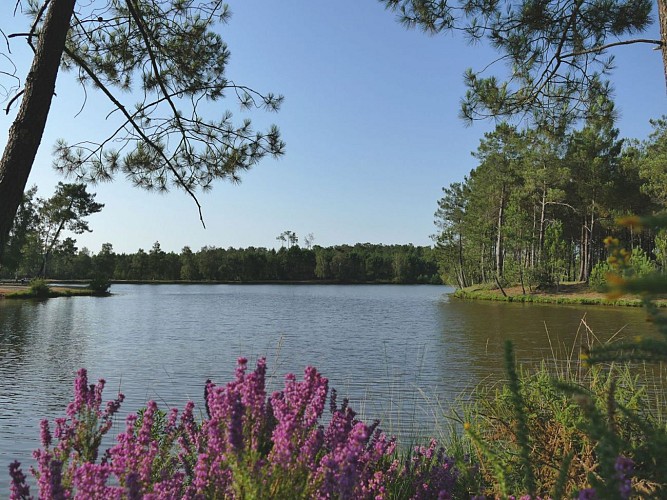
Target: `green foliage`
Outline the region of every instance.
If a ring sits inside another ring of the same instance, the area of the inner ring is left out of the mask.
[[[624,267],[620,274],[624,278],[643,278],[651,275],[656,272],[657,268],[656,264],[649,257],[645,251],[638,247],[630,253],[628,265]],[[616,268],[607,261],[600,261],[593,269],[589,281],[589,286],[593,289],[600,292],[604,292],[608,290],[607,276],[610,274],[619,274]]]
[[[510,346],[506,351],[506,360],[509,383],[494,393],[485,388],[479,389],[471,408],[464,410],[467,419],[465,439],[475,446],[488,494],[505,497],[512,491],[524,491],[554,498],[568,497],[583,489],[597,498],[614,499],[641,498],[663,498],[667,493],[667,426],[664,420],[667,388],[662,364],[667,360],[667,320],[653,300],[656,295],[667,292],[667,281],[640,247],[631,253],[619,248],[618,239],[608,237],[605,242],[611,250],[610,259],[593,269],[592,284],[603,283],[606,271],[616,272],[606,285],[614,293],[626,292],[640,295],[658,334],[601,345],[587,345],[582,348],[579,363],[569,358],[564,366],[556,364],[551,369],[544,364],[535,372],[517,371]],[[634,230],[649,227],[653,230],[667,227],[667,216],[628,217],[623,222]]]
[[[631,457],[639,464],[643,452],[636,451],[650,445],[644,434],[646,428],[663,429],[665,423],[660,417],[660,409],[651,393],[652,388],[664,381],[653,379],[648,371],[641,379],[629,365],[611,365],[607,367],[591,367],[572,359],[563,363],[543,361],[538,368],[517,370],[510,349],[506,354],[509,383],[498,388],[479,386],[471,403],[460,409],[456,419],[467,422],[462,442],[471,445],[484,479],[482,490],[488,495],[504,497],[510,493],[532,491],[541,497],[566,498],[591,484],[607,484],[599,498],[620,498],[614,466],[619,455]],[[638,488],[645,492],[657,488],[662,480],[653,471]],[[656,437],[659,443],[665,443],[660,431]]]
[[[627,275],[627,277],[634,276],[632,277],[640,278],[648,276],[654,273],[657,269],[656,264],[651,260],[646,252],[639,247],[632,250],[630,260],[630,271]]]
[[[57,144],[55,166],[61,171],[85,180],[109,180],[118,175],[126,177],[138,187],[166,192],[172,184],[194,196],[194,189],[209,189],[216,179],[238,181],[240,173],[255,165],[266,155],[277,157],[284,153],[284,145],[277,127],[271,126],[265,131],[254,130],[248,118],[235,125],[231,112],[216,113],[216,118],[209,118],[204,108],[228,95],[237,96],[242,109],[262,108],[268,111],[278,111],[284,97],[270,93],[259,93],[250,87],[232,82],[225,73],[231,53],[220,35],[221,29],[230,19],[231,14],[226,4],[213,0],[190,2],[160,0],[149,2],[110,2],[101,19],[96,4],[77,4],[76,23],[71,24],[64,66],[76,70],[83,86],[100,91],[109,98],[111,108],[124,124],[110,137],[71,144],[62,140]],[[142,89],[143,101],[123,102],[127,90]],[[117,150],[111,144],[120,144]]]
[[[45,298],[49,296],[50,292],[50,287],[44,279],[38,278],[34,278],[36,279],[31,280],[29,284],[29,290],[32,295],[39,298]]]
[[[535,268],[530,268],[525,271],[525,276],[526,284],[532,289],[546,289],[551,287],[557,285],[558,281],[557,277],[554,274],[544,267],[540,266]]]
[[[587,281],[592,278],[594,288],[603,287],[606,253],[602,239],[610,233],[626,246],[635,248],[634,264],[636,272],[643,275],[651,270],[653,257],[664,260],[665,237],[656,231],[644,234],[610,225],[613,218],[627,214],[638,208],[660,209],[659,198],[651,201],[643,189],[648,173],[640,167],[655,151],[647,146],[639,149],[631,140],[625,150],[614,123],[614,105],[608,101],[600,99],[580,128],[557,134],[538,127],[521,131],[500,124],[494,133],[486,134],[474,156],[479,159],[479,163],[462,182],[457,182],[444,189],[435,215],[437,255],[440,272],[443,279],[462,288],[499,279],[501,283],[522,284],[527,288],[548,287],[564,281]]]
[[[511,69],[510,76],[504,80],[488,73],[489,64],[479,74],[470,69],[464,75],[467,90],[462,102],[461,116],[467,120],[491,117],[500,118],[510,115],[527,115],[535,120],[541,119],[560,126],[563,115],[582,116],[596,95],[610,95],[611,88],[602,80],[613,68],[613,58],[607,56],[607,50],[616,45],[641,42],[660,46],[660,40],[632,39],[638,34],[647,30],[652,22],[652,3],[648,0],[612,0],[605,2],[576,2],[556,1],[547,3],[530,1],[463,2],[410,0],[379,0],[389,9],[398,13],[399,20],[407,27],[417,27],[429,33],[463,32],[473,41],[484,39],[501,54],[496,60]]]
[[[606,261],[599,261],[593,268],[590,275],[589,280],[589,286],[594,290],[599,292],[603,292],[607,290],[607,274],[612,273],[612,268],[610,264]]]
[[[163,250],[159,242],[155,242],[148,252],[142,249],[130,254],[116,254],[111,243],[104,243],[100,251],[93,256],[85,247],[78,251],[71,238],[67,238],[55,248],[50,258],[49,276],[58,279],[93,279],[99,276],[115,280],[166,281],[214,281],[237,282],[279,281],[283,282],[325,280],[331,282],[425,283],[440,284],[435,253],[430,247],[416,247],[412,245],[374,245],[370,244],[344,245],[326,248],[318,246],[309,249],[295,244],[278,250],[250,247],[245,249],[206,247],[194,252],[188,247],[184,247],[180,254]]]
[[[108,278],[101,275],[97,275],[89,282],[88,288],[97,294],[104,294],[108,293],[110,288],[111,284]]]

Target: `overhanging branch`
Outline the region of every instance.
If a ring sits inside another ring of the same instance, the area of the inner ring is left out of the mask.
[[[84,60],[67,48],[65,48],[65,53],[76,62],[79,66],[94,82],[125,117],[127,121],[142,139],[156,151],[163,159],[168,168],[176,178],[181,187],[187,192],[194,201],[198,210],[201,223],[204,228],[206,227],[203,217],[202,208],[196,195],[189,187],[177,170],[172,164],[171,160],[167,157],[159,146],[145,134],[143,130],[136,122],[134,118],[99,78],[88,66]]]

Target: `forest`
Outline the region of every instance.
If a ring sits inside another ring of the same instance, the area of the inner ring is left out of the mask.
[[[565,281],[586,281],[595,286],[602,285],[610,264],[604,242],[607,236],[618,239],[619,245],[627,248],[630,266],[640,275],[665,266],[667,262],[667,232],[652,230],[638,231],[630,225],[618,226],[618,219],[633,214],[657,213],[667,208],[667,122],[665,117],[651,121],[654,130],[647,139],[621,139],[615,124],[615,111],[612,102],[601,99],[580,127],[555,131],[553,127],[534,127],[521,130],[507,123],[499,123],[493,132],[486,133],[473,155],[479,164],[461,181],[444,188],[435,217],[437,254],[443,281],[463,287],[481,283],[518,284],[533,287],[546,286]]]
[[[60,280],[102,277],[106,279],[142,281],[212,281],[235,282],[319,281],[347,283],[440,283],[434,248],[409,245],[356,244],[327,247],[312,244],[307,236],[304,240],[304,247],[299,246],[297,234],[292,231],[285,231],[276,239],[283,243],[280,249],[254,248],[220,248],[208,245],[195,252],[187,246],[178,253],[164,251],[157,240],[148,251],[140,249],[131,254],[114,252],[112,243],[104,243],[98,253],[92,253],[86,248],[79,249],[73,236],[90,230],[86,217],[101,210],[104,206],[94,201],[94,194],[88,193],[83,185],[60,184],[56,194],[48,199],[35,198],[36,189],[32,188],[25,194],[12,230],[0,276],[6,279],[23,279],[37,276]],[[63,237],[64,228],[70,229],[70,236]]]

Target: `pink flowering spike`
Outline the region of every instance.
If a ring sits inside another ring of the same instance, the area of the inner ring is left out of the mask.
[[[50,467],[50,473],[49,477],[50,483],[50,499],[55,500],[63,500],[67,498],[67,496],[62,483],[62,469],[63,465],[61,461],[56,460],[52,460],[49,465]]]
[[[74,401],[68,406],[67,413],[70,418],[75,417],[81,410],[87,402],[88,396],[87,369],[82,368],[77,371],[77,376],[74,383]]]
[[[38,478],[37,483],[40,498],[52,498],[51,489],[51,466],[52,454],[45,450],[37,450],[32,453],[37,462],[37,471],[33,467],[32,474]]]
[[[129,472],[125,479],[125,484],[126,490],[127,500],[142,500],[141,487],[139,483],[139,478],[138,473],[134,472]]]
[[[414,493],[413,498],[431,498],[436,496],[440,498],[450,498],[459,475],[452,459],[445,456],[444,449],[440,448],[435,440],[431,440],[429,447],[416,447],[415,452],[403,471],[400,475],[411,481]]]
[[[40,438],[43,449],[47,449],[51,446],[52,438],[49,427],[49,421],[45,419],[40,422]]]
[[[26,483],[26,477],[23,473],[20,467],[20,463],[18,461],[14,461],[9,466],[9,473],[11,478],[10,493],[10,500],[32,500],[32,495],[31,497],[29,487]]]
[[[208,464],[208,454],[203,453],[198,456],[199,457],[195,466],[194,477],[192,483],[193,490],[193,495],[198,494],[203,494],[209,489]]]
[[[103,416],[107,419],[111,419],[118,411],[120,409],[121,405],[125,398],[124,394],[119,392],[117,397],[115,400],[107,402],[106,408],[105,412]]]
[[[154,419],[155,412],[157,411],[157,406],[156,402],[151,400],[147,404],[147,406],[143,414],[142,419],[142,424],[139,433],[138,438],[139,444],[143,446],[147,446],[151,439],[151,435]]]
[[[183,486],[185,477],[181,472],[176,472],[174,475],[156,483],[153,486],[153,496],[158,500],[164,500],[179,499],[183,497]],[[144,500],[146,500],[148,496],[144,496]]]
[[[178,408],[171,408],[168,417],[166,430],[169,431],[176,427],[176,424],[178,416]]]
[[[196,444],[199,433],[194,417],[194,409],[195,405],[192,401],[188,401],[185,407],[181,416],[180,423],[181,426],[184,431],[184,436],[191,446]]]
[[[106,383],[104,379],[99,379],[97,385],[91,385],[90,398],[91,398],[90,402],[90,406],[99,412],[99,408],[101,407],[102,401],[102,395],[105,384]]]
[[[241,382],[244,378],[247,367],[247,362],[248,362],[247,358],[243,357],[239,357],[237,361],[236,376],[236,381]]]
[[[111,472],[109,466],[100,465],[89,463],[83,463],[74,471],[73,478],[73,485],[76,492],[76,499],[97,499],[120,500],[123,496],[123,489],[115,486],[107,486],[107,482]]]
[[[299,451],[298,462],[312,472],[316,471],[317,465],[316,460],[324,442],[324,432],[321,426],[312,431]]]
[[[239,395],[237,395],[231,403],[228,425],[228,441],[230,448],[238,453],[242,452],[243,448],[243,424],[244,408]]]
[[[209,405],[209,395],[211,391],[215,386],[210,379],[207,379],[205,383],[204,392],[204,396],[205,408],[206,414],[209,419],[211,418],[211,413]]]

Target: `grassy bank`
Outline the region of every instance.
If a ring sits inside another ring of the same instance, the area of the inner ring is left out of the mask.
[[[0,298],[11,299],[33,299],[37,298],[41,299],[48,298],[82,296],[106,296],[110,293],[102,293],[86,288],[53,287],[46,293],[36,293],[26,286],[14,287],[10,288],[6,287],[0,287]]]
[[[86,296],[109,296],[109,283],[105,280],[97,280],[87,281],[85,286],[69,286],[62,284],[55,284],[51,285],[44,280],[40,279],[34,279],[29,284],[7,283],[0,283],[0,299],[43,299],[61,297]]]
[[[585,283],[575,282],[577,283],[564,283],[548,289],[530,291],[519,286],[508,287],[504,288],[505,295],[499,288],[486,285],[476,285],[457,290],[449,296],[467,300],[485,300],[511,302],[541,303],[592,305],[621,306],[642,307],[643,303],[641,297],[628,295],[615,299],[608,299],[604,293],[591,291]],[[667,308],[667,299],[656,300],[656,305]]]

